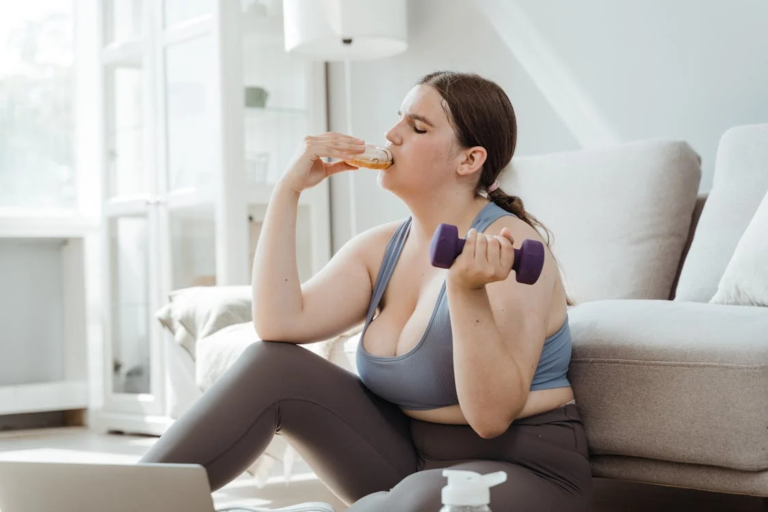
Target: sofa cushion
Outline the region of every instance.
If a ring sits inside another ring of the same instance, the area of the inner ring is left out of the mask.
[[[733,255],[725,270],[715,295],[709,302],[722,304],[768,306],[768,194],[767,192],[737,245]]]
[[[768,424],[765,419],[768,401],[768,307],[732,306],[676,301],[650,301],[624,300],[594,302],[577,306],[569,312],[573,344],[569,375],[586,431],[591,455],[620,455],[715,466],[748,471],[768,470]]]
[[[725,269],[734,252],[735,248],[768,188],[768,124],[758,124],[731,128],[722,135],[718,148],[712,188],[701,215],[697,229],[681,273],[674,300],[707,302],[714,296]]]
[[[722,493],[764,496],[768,487],[768,471],[742,471],[725,468],[672,462],[633,457],[611,456],[594,456],[589,458],[593,477],[634,482],[639,482]],[[656,510],[690,510],[690,506],[676,506],[669,502],[670,495],[664,490],[645,487],[636,488],[632,483],[632,488],[653,490],[664,494],[659,503],[665,503],[663,508],[652,508]],[[757,499],[745,496],[738,499],[753,500],[757,505]],[[648,496],[647,504],[654,503],[653,497]],[[738,510],[724,507],[713,510]],[[684,500],[686,495],[681,493],[679,498]],[[727,497],[728,501],[734,497]],[[611,483],[614,489],[615,483]],[[709,497],[715,498],[714,494]]]
[[[527,209],[554,234],[552,249],[562,269],[568,293],[577,303],[605,299],[665,299],[669,298],[695,206],[701,174],[699,157],[686,142],[678,141],[653,140],[629,143],[603,148],[514,158],[500,179],[503,191],[521,197]]]

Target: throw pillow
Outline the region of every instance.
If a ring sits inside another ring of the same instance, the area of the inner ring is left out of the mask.
[[[197,341],[228,326],[252,320],[252,291],[248,284],[238,286],[201,286],[174,290],[169,295],[169,300],[156,314],[158,319],[173,335],[176,342],[182,346],[194,360]]]
[[[737,245],[733,254],[719,283],[717,293],[711,298],[710,303],[759,306],[768,306],[768,194],[767,192]]]

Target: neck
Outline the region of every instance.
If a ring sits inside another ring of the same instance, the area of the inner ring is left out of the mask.
[[[433,196],[422,196],[406,203],[412,215],[411,237],[421,244],[429,244],[439,224],[443,223],[457,226],[460,237],[464,237],[477,215],[485,206],[489,204],[489,200],[483,197],[471,197],[464,194],[449,197],[437,194]]]

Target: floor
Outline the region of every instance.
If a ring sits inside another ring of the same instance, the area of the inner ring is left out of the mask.
[[[0,432],[0,460],[17,460],[121,463],[132,464],[156,441],[156,437],[109,434],[97,434],[84,427],[64,427]],[[695,512],[764,512],[764,502],[761,498],[696,491],[676,488],[601,479],[595,479],[595,497],[592,512]],[[268,485],[261,489],[256,487],[250,475],[245,473],[212,495],[216,508],[244,504],[274,508],[307,501],[324,501],[335,505],[337,512],[343,512],[346,508],[311,472],[303,462],[297,461],[297,477],[286,485],[281,475],[281,468],[277,465]]]

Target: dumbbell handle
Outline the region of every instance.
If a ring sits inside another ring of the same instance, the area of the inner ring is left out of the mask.
[[[441,268],[450,268],[453,262],[463,250],[466,240],[458,236],[458,227],[448,224],[440,224],[433,237],[430,248],[430,258],[432,265]],[[526,239],[522,244],[520,249],[514,248],[514,259],[512,267],[516,274],[516,281],[527,284],[534,284],[538,279],[542,271],[544,260],[544,248],[542,243],[536,240]]]

